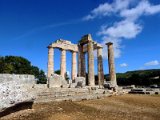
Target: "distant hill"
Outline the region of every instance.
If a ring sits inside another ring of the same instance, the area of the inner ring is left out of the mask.
[[[140,70],[132,71],[128,71],[125,73],[119,73],[115,74],[117,75],[117,81],[118,85],[133,85],[131,84],[140,85],[149,85],[156,84],[160,85],[160,69],[151,69],[149,70]],[[105,74],[105,79],[108,80],[109,80],[109,74],[107,74],[106,76]]]

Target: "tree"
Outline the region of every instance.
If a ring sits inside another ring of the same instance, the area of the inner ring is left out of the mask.
[[[44,72],[45,71],[40,70],[38,67],[34,66],[32,66],[30,60],[29,62],[26,58],[15,56],[8,56],[2,57],[1,55],[0,60],[0,73],[18,74],[32,74],[38,79],[37,83],[46,83],[47,80],[45,75]]]
[[[60,75],[60,70],[56,70],[55,73],[59,75]]]

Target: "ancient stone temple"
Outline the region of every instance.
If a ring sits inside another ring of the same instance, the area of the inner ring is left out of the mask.
[[[78,44],[74,44],[69,41],[60,39],[52,43],[48,46],[48,78],[49,78],[54,75],[54,49],[56,49],[56,48],[61,50],[61,61],[60,74],[63,79],[65,79],[66,69],[66,51],[68,51],[72,52],[72,70],[71,75],[72,83],[73,83],[77,82],[75,80],[78,78],[82,77],[86,79],[88,77],[88,81],[85,81],[85,84],[86,82],[88,86],[95,86],[95,82],[94,61],[94,50],[97,50],[97,57],[98,77],[98,84],[101,88],[103,86],[104,82],[103,62],[102,53],[102,49],[103,49],[102,45],[101,45],[93,40],[90,34],[87,34],[82,37]],[[116,81],[116,77],[114,67],[114,57],[112,47],[110,43],[106,45],[108,45],[109,61],[109,69],[111,77],[111,81]],[[86,54],[87,54],[88,60],[88,65],[86,65],[85,59]],[[86,66],[88,67],[88,75],[87,77],[86,74]],[[77,53],[78,55],[78,62],[77,59]]]

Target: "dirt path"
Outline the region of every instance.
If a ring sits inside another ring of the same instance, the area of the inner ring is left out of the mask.
[[[104,99],[75,102],[59,102],[38,104],[34,104],[32,110],[25,110],[17,112],[1,118],[1,120],[94,120],[145,120],[159,120],[160,118],[160,96],[156,96],[136,95],[122,95],[124,96],[120,96],[108,97]]]

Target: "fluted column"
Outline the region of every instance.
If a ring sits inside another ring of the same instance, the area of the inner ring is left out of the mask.
[[[102,48],[98,48],[97,50],[98,64],[98,82],[99,86],[103,86],[104,82],[104,78],[103,65],[102,51]]]
[[[86,70],[85,57],[85,53],[83,51],[83,45],[80,45],[79,43],[78,48],[79,46],[78,60],[78,76],[81,77],[86,77]]]
[[[78,45],[78,51],[79,49],[78,54],[78,77],[81,77],[81,49],[82,49],[81,45]]]
[[[72,53],[72,80],[76,80],[75,79],[77,76],[77,72],[76,65],[77,67],[76,56],[76,52],[74,50]]]
[[[52,75],[50,74],[53,74],[54,70],[54,49],[53,48],[49,46],[48,49],[48,71],[47,76],[48,78]]]
[[[94,73],[94,56],[93,45],[93,41],[89,41],[88,44],[88,85],[91,86],[95,86],[95,82]]]
[[[81,73],[82,77],[86,77],[86,68],[85,57],[85,53],[82,52],[81,57]]]
[[[65,80],[66,68],[66,50],[63,50],[62,48],[61,53],[61,75]]]
[[[115,86],[117,85],[116,76],[115,67],[114,60],[114,56],[113,43],[110,42],[105,44],[108,46],[108,64],[109,68],[110,80],[112,85]]]

